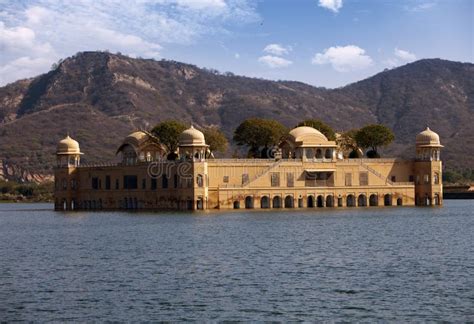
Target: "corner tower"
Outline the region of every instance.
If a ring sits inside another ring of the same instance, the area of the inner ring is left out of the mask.
[[[416,150],[415,173],[415,199],[416,205],[423,206],[438,205],[442,205],[442,163],[440,159],[440,150],[443,147],[440,142],[439,135],[431,130],[428,126],[424,131],[420,132],[416,137]]]
[[[68,135],[58,143],[56,153],[57,165],[54,171],[55,183],[55,188],[54,192],[55,198],[55,210],[71,210],[76,209],[76,205],[77,199],[76,194],[77,184],[76,173],[76,169],[80,164],[80,156],[83,154],[80,150],[79,143]]]
[[[192,181],[192,185],[193,195],[192,200],[194,201],[193,206],[188,206],[188,209],[199,209],[197,210],[207,209],[208,195],[208,166],[205,158],[209,150],[209,145],[206,144],[205,137],[203,133],[192,126],[188,129],[184,130],[179,137],[179,153],[182,163],[190,163],[191,169],[192,179],[189,179],[189,174],[178,174],[179,177],[185,177]]]

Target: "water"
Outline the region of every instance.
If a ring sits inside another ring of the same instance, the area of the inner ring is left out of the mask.
[[[58,321],[243,320],[286,320],[415,321],[474,321],[474,201],[466,201],[447,201],[444,208],[384,208],[276,212],[164,213],[160,214],[107,212],[55,213],[49,204],[0,204],[0,320]]]

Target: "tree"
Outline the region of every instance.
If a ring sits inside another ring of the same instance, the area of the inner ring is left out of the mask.
[[[387,127],[383,125],[372,124],[362,128],[355,134],[355,138],[358,145],[363,148],[370,148],[371,150],[367,152],[367,156],[372,158],[375,157],[379,157],[378,151],[378,147],[382,146],[386,146],[390,144],[394,139],[394,135],[392,131]]]
[[[287,128],[277,121],[258,118],[250,118],[240,124],[235,131],[233,139],[237,145],[249,147],[249,156],[254,157],[262,156],[265,157],[268,155],[268,149],[273,146],[278,144],[283,136],[288,132]],[[262,152],[259,151],[263,148]]]
[[[344,155],[344,157],[353,158],[359,158],[361,154],[359,153],[360,149],[357,144],[355,137],[358,131],[357,129],[353,129],[343,133],[336,138],[336,142],[339,147],[342,151]]]
[[[217,152],[224,153],[227,149],[228,145],[228,141],[224,134],[223,133],[219,128],[214,126],[210,126],[203,129],[203,133],[205,137],[206,143],[207,144],[209,145],[209,149],[213,152]]]
[[[174,120],[165,121],[160,123],[154,127],[150,132],[157,137],[163,145],[165,145],[168,150],[169,154],[168,155],[168,159],[172,159],[176,158],[175,153],[179,145],[179,137],[182,132],[187,129],[186,125],[180,122]]]
[[[316,129],[326,136],[328,140],[332,141],[336,140],[336,135],[334,131],[331,127],[320,120],[316,119],[309,119],[301,122],[296,126],[307,126],[312,127]]]

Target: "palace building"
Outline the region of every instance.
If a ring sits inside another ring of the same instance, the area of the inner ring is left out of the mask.
[[[176,161],[166,160],[167,150],[152,134],[142,131],[137,131],[127,136],[119,146],[117,153],[121,155],[121,162],[90,165],[81,164],[80,160],[82,153],[78,142],[68,136],[59,142],[57,148],[57,165],[55,169],[55,210],[199,210],[222,209],[313,208],[321,207],[330,208],[385,206],[415,206],[442,205],[442,192],[440,150],[442,146],[438,135],[428,128],[416,136],[416,158],[412,160],[389,158],[370,159],[360,158],[348,159],[343,156],[336,142],[330,141],[318,130],[305,126],[292,129],[276,150],[271,159],[214,159],[202,132],[192,126],[180,135]]]

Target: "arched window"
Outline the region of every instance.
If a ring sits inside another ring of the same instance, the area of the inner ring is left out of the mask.
[[[384,197],[384,205],[387,206],[392,206],[392,195],[390,194],[386,194]]]
[[[402,206],[403,204],[403,200],[400,196],[398,199],[397,197],[397,206]]]
[[[291,208],[295,207],[293,205],[293,197],[290,195],[289,195],[285,197],[284,207],[287,208]]]
[[[435,184],[439,184],[439,174],[437,173],[436,172],[433,176],[433,183]]]
[[[370,194],[369,201],[369,205],[372,206],[378,206],[378,196],[376,194],[372,194],[371,196]]]
[[[233,208],[236,209],[240,209],[240,202],[237,200],[233,202]]]
[[[317,149],[316,152],[316,157],[317,159],[321,159],[323,157],[322,152],[322,150],[321,149]]]
[[[262,196],[260,202],[261,208],[270,208],[270,204],[268,196]]]
[[[324,207],[324,200],[323,196],[319,195],[317,197],[317,207]]]
[[[332,157],[332,149],[326,149],[325,154],[325,158],[327,159],[331,159]]]
[[[347,196],[346,201],[346,206],[349,207],[355,207],[355,199],[354,195],[351,194]]]
[[[363,207],[367,206],[367,199],[365,195],[364,194],[360,194],[358,198],[358,205],[359,207]]]
[[[273,199],[272,204],[273,208],[281,208],[282,206],[281,201],[281,197],[279,196],[275,196]]]
[[[326,198],[326,207],[334,207],[334,197],[332,195],[328,195]]]
[[[197,186],[199,187],[203,187],[203,175],[199,174],[198,173],[197,180]]]
[[[314,197],[311,195],[307,197],[307,207],[309,208],[313,208],[314,206]]]
[[[254,202],[253,197],[249,196],[248,195],[245,199],[245,207],[246,209],[250,209],[254,208]]]

